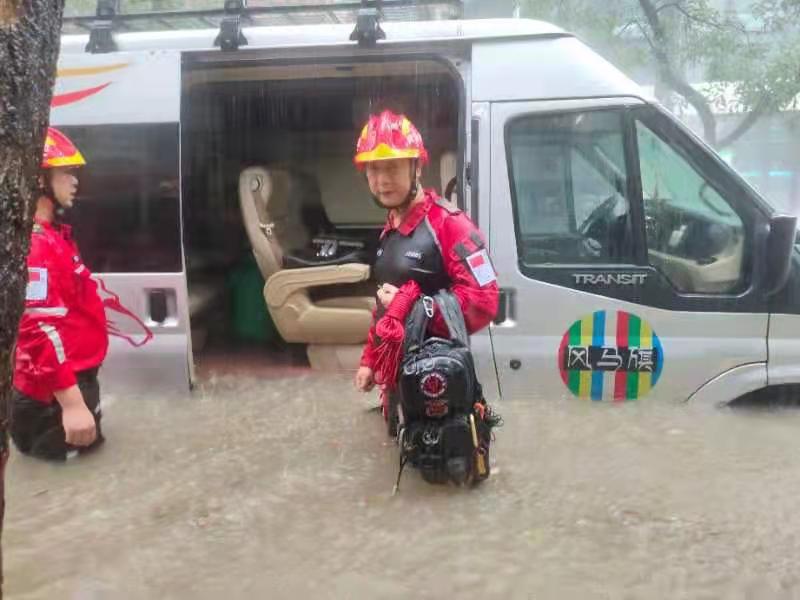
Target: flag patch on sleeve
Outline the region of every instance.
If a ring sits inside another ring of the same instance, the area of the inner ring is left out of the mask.
[[[497,280],[496,275],[486,250],[483,249],[468,256],[466,261],[471,271],[473,276],[481,287],[483,287]]]
[[[41,301],[47,299],[48,285],[48,272],[47,268],[28,268],[28,282],[26,288],[26,301]]]

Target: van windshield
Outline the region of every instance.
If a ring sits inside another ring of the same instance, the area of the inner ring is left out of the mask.
[[[740,220],[728,203],[720,196],[698,172],[690,168],[682,157],[671,147],[640,122],[636,124],[643,193],[646,198],[662,200],[686,213],[693,214],[713,221],[739,226]]]

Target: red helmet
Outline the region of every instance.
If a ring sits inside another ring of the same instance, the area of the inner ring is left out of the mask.
[[[422,166],[428,162],[428,155],[421,136],[419,132],[409,119],[402,115],[398,115],[386,109],[378,115],[372,115],[362,131],[358,141],[354,162],[359,169],[363,169],[365,164],[373,161],[397,159],[417,159]]]
[[[45,169],[61,167],[78,167],[86,164],[84,157],[67,136],[55,128],[49,126],[45,142],[41,167]]]

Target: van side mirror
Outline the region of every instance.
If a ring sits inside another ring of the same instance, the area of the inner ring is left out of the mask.
[[[789,215],[774,215],[770,221],[770,229],[767,240],[766,266],[767,270],[764,286],[767,295],[774,295],[782,290],[788,279],[791,269],[793,248],[798,241],[797,222],[797,217]]]

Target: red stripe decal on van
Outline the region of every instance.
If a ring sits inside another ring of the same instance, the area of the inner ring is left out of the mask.
[[[56,107],[75,103],[99,92],[109,86],[111,82],[109,82],[98,86],[73,92],[55,95],[53,97],[51,103],[51,107]]]

